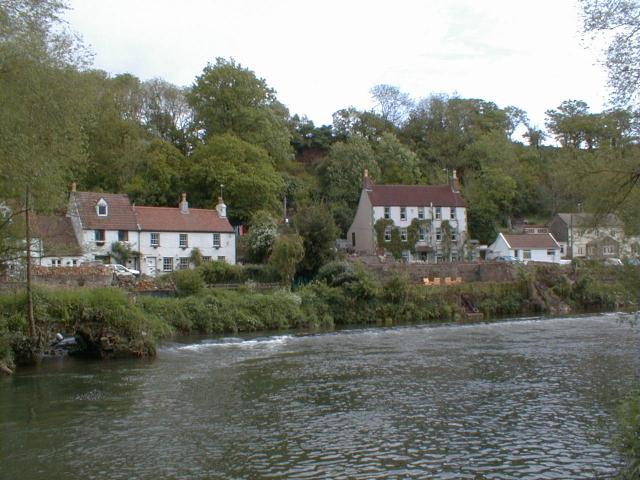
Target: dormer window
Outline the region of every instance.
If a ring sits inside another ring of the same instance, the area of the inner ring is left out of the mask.
[[[107,216],[108,214],[108,205],[104,198],[100,198],[96,205],[96,212],[98,216]]]

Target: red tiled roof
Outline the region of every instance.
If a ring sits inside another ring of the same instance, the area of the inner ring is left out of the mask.
[[[137,224],[135,215],[127,194],[117,194],[94,192],[73,192],[71,195],[76,201],[83,229],[126,230],[137,231]],[[105,200],[108,206],[107,216],[97,216],[96,206],[101,197]]]
[[[503,234],[504,237],[510,247],[510,248],[521,249],[540,249],[561,248],[550,233],[542,233],[540,234]]]
[[[373,206],[403,206],[407,207],[412,206],[428,206],[432,204],[434,206],[457,207],[465,207],[466,205],[460,193],[452,191],[451,186],[447,185],[435,185],[431,186],[419,185],[373,185],[368,193]]]
[[[45,256],[56,255],[64,256],[68,255],[75,256],[82,254],[82,250],[75,235],[71,219],[62,215],[51,215],[51,216],[36,214],[33,218],[33,236],[40,239],[42,243]]]
[[[141,207],[135,206],[135,212],[142,231],[163,231],[186,232],[223,232],[232,233],[233,229],[229,222],[226,218],[220,218],[216,210],[204,209],[196,209],[190,208],[188,214],[181,213],[179,208],[163,207]]]

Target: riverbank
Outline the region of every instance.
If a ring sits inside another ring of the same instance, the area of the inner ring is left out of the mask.
[[[103,359],[127,356],[150,357],[155,355],[157,342],[175,335],[192,333],[219,334],[265,330],[304,329],[311,330],[352,324],[391,325],[398,323],[422,323],[463,320],[470,304],[487,318],[509,315],[536,314],[562,314],[592,310],[636,309],[640,290],[640,269],[631,266],[615,268],[592,265],[565,267],[551,265],[514,267],[514,282],[485,282],[440,286],[417,285],[401,274],[394,275],[383,283],[363,269],[346,262],[333,262],[322,268],[314,282],[293,291],[278,289],[266,292],[255,291],[249,286],[234,290],[216,289],[195,289],[192,294],[179,297],[157,298],[134,294],[118,288],[37,289],[34,298],[39,342],[28,338],[25,313],[26,295],[0,296],[0,366],[5,373],[13,371],[17,365],[29,363],[45,352],[57,332],[75,336],[80,340],[73,353]]]

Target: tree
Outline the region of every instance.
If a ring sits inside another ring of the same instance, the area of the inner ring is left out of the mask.
[[[381,183],[390,184],[416,184],[420,179],[419,159],[415,153],[401,143],[396,136],[390,133],[385,133],[380,140],[374,147],[377,162],[381,171]]]
[[[277,100],[275,91],[268,87],[265,80],[257,77],[251,70],[243,67],[232,59],[217,58],[215,64],[208,64],[201,75],[197,77],[187,96],[187,100],[193,109],[196,122],[204,132],[205,140],[221,134],[232,133],[248,143],[258,146],[265,150],[278,166],[285,166],[292,158],[291,137],[287,123],[289,111]]]
[[[267,211],[263,210],[259,210],[252,216],[248,232],[243,239],[248,249],[249,261],[257,263],[261,263],[265,261],[271,253],[274,242],[278,235],[277,228],[277,223],[273,216]]]
[[[580,0],[583,12],[583,30],[585,34],[592,34],[593,37],[602,36],[609,42],[604,52],[605,58],[604,62],[609,74],[609,85],[612,91],[612,99],[616,105],[637,105],[640,97],[640,4],[635,0]]]
[[[199,146],[189,158],[184,170],[185,174],[184,184],[188,186],[193,206],[210,209],[216,205],[220,189],[220,185],[224,185],[223,190],[225,201],[229,205],[228,216],[234,222],[246,223],[255,211],[263,209],[272,212],[280,212],[285,187],[282,177],[276,172],[271,159],[263,149],[250,144],[231,134],[223,134],[215,137],[206,144]]]
[[[298,234],[288,234],[277,237],[273,245],[272,251],[269,260],[269,264],[273,266],[275,270],[279,272],[283,280],[290,284],[292,281],[299,263],[303,259],[305,251],[303,244],[303,240]]]
[[[384,84],[380,84],[371,88],[370,93],[373,99],[377,102],[376,107],[383,119],[399,127],[404,122],[408,115],[409,111],[413,106],[413,102],[410,98],[408,94],[400,91],[398,87]]]
[[[319,268],[333,258],[335,251],[335,241],[338,231],[330,211],[323,205],[316,204],[299,209],[294,220],[294,224],[299,234],[303,238],[304,252],[304,258],[300,266],[304,274],[311,275],[318,271]]]

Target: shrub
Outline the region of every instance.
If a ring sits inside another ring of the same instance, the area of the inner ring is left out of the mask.
[[[191,295],[195,295],[201,292],[205,286],[205,282],[201,270],[198,269],[194,270],[187,269],[173,272],[177,295],[181,297]]]

